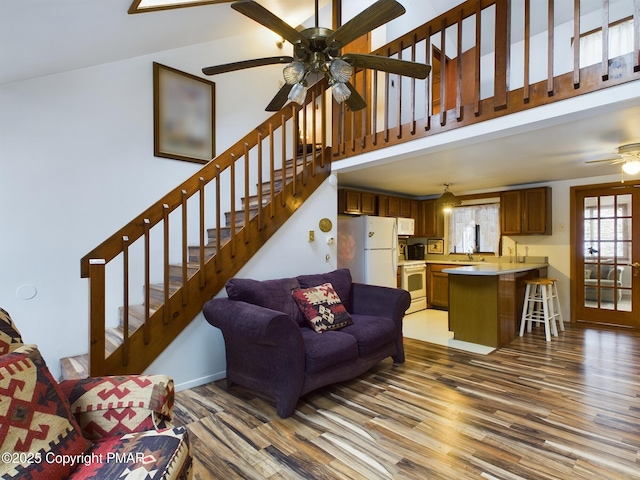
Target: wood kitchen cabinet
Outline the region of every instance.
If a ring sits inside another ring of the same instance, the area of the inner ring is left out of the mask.
[[[418,217],[416,220],[416,236],[423,237],[431,237],[440,238],[444,236],[444,217],[437,207],[435,200],[424,200],[419,202]]]
[[[550,186],[501,192],[501,234],[506,235],[552,235],[552,219],[551,190]]]
[[[442,272],[443,269],[449,268],[453,265],[447,264],[427,264],[427,298],[428,308],[434,308],[448,309],[449,303],[449,295],[448,274]]]
[[[377,203],[376,195],[373,193],[347,189],[338,189],[338,213],[364,215],[376,215],[377,211]]]

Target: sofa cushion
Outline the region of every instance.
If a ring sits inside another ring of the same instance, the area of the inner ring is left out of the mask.
[[[315,287],[295,289],[292,294],[305,318],[316,332],[321,333],[328,330],[336,330],[352,323],[351,317],[346,310],[339,297],[330,283],[326,283]]]
[[[84,455],[87,461],[79,464],[74,472],[69,478],[75,480],[79,480],[99,478],[104,479],[143,479],[184,480],[189,479],[192,465],[188,435],[185,427],[177,427],[172,429],[142,432],[107,438],[99,441]],[[99,458],[103,461],[90,461]]]
[[[305,359],[306,363],[305,370],[307,374],[321,371],[327,368],[342,362],[355,360],[358,355],[358,348],[355,337],[338,331],[328,331],[319,336],[313,329],[304,326],[301,331],[305,348]]]
[[[301,326],[306,325],[306,321],[292,296],[291,292],[301,287],[296,278],[286,278],[260,281],[251,279],[237,278],[232,278],[227,282],[225,286],[229,299],[237,301],[242,301],[281,312],[293,318]]]
[[[36,346],[32,345],[23,345],[12,353],[0,356],[0,451],[16,454],[15,462],[0,461],[0,476],[4,479],[44,478],[51,479],[66,478],[73,469],[73,465],[66,465],[54,459],[64,455],[80,455],[91,445],[84,437],[71,412],[69,404],[48,369]],[[33,456],[18,456],[22,452]]]
[[[350,299],[352,279],[349,269],[339,269],[329,272],[320,274],[302,275],[297,277],[297,279],[301,288],[307,288],[317,286],[326,283],[331,283],[337,294],[348,311],[351,311],[351,306]]]
[[[365,355],[371,353],[389,343],[394,341],[397,335],[394,323],[391,319],[384,317],[364,315],[352,314],[353,324],[345,327],[340,332],[354,336],[357,341],[359,355]]]
[[[3,355],[14,350],[23,344],[23,341],[17,328],[13,322],[8,312],[0,307],[0,355]]]

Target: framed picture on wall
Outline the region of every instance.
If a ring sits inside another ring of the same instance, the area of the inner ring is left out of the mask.
[[[209,162],[215,155],[215,84],[208,80],[153,62],[154,113],[154,156],[203,163]]]
[[[443,254],[444,252],[444,240],[442,239],[431,239],[427,240],[427,253],[430,254]]]

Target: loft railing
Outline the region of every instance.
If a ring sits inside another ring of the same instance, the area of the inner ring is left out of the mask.
[[[602,8],[594,11],[583,10],[580,0],[469,0],[373,52],[383,56],[432,64],[432,74],[424,81],[380,72],[358,71],[353,81],[357,90],[368,101],[365,109],[355,112],[334,104],[332,140],[334,159],[340,159],[513,113],[628,82],[640,79],[640,0],[601,1]],[[624,53],[610,48],[610,43],[621,44],[613,40],[617,26],[625,22],[629,24],[623,33]],[[596,49],[596,58],[584,59],[592,49]]]
[[[215,295],[330,173],[330,157],[326,137],[326,83],[310,88],[304,107],[289,105],[260,125],[85,256],[81,262],[81,276],[89,278],[90,326],[89,372],[93,375],[142,372],[201,310],[204,302]]]

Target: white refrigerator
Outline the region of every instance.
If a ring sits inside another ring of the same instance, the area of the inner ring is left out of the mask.
[[[354,282],[397,288],[398,246],[397,226],[395,218],[370,216],[351,217],[347,216],[338,216],[338,253],[337,264],[338,268],[349,268]]]

